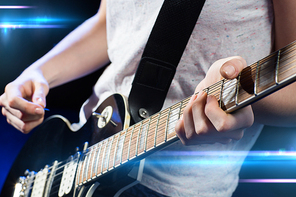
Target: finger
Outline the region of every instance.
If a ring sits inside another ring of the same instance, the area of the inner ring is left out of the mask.
[[[28,133],[34,128],[43,122],[43,117],[34,121],[23,121],[19,119],[15,116],[11,114],[7,111],[4,110],[5,115],[7,119],[7,122],[23,133],[27,134]]]
[[[183,114],[177,123],[175,127],[175,131],[178,137],[183,144],[185,143],[184,140],[186,138],[185,133],[184,123],[183,118]]]
[[[207,98],[207,94],[203,91],[201,91],[195,100],[192,105],[192,113],[193,117],[194,127],[195,132],[190,135],[195,135],[206,134],[211,128],[212,127],[209,121],[204,112],[205,107]]]
[[[226,62],[221,66],[220,70],[220,74],[226,79],[233,79],[237,77],[238,75],[247,65],[246,61],[242,58],[240,57],[236,57]]]
[[[228,136],[235,139],[239,138],[240,135],[241,137],[241,132],[231,132],[229,131],[236,130],[240,130],[248,127],[252,125],[254,120],[252,109],[251,110],[250,106],[242,109],[238,111],[234,114],[228,114],[223,111],[219,106],[217,100],[214,96],[208,96],[206,108],[205,106],[205,113],[215,128],[218,132],[227,132],[227,134],[224,138]]]
[[[192,114],[192,105],[193,101],[197,98],[197,95],[194,94],[190,99],[190,100],[184,109],[183,112],[182,118],[180,120],[177,125],[177,129],[176,132],[179,138],[184,145],[187,145],[188,140],[187,135],[188,137],[188,133],[194,133],[194,126]]]
[[[22,98],[16,97],[11,100],[6,102],[9,104],[5,104],[4,107],[10,114],[23,121],[34,121],[43,118],[44,114],[44,110],[41,106],[28,101]]]
[[[46,96],[48,92],[48,88],[45,86],[39,83],[37,83],[36,85],[35,83],[35,88],[32,98],[32,102],[33,102],[43,107],[44,109],[46,105]]]

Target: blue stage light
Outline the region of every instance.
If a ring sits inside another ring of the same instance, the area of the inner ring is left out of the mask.
[[[16,13],[10,14],[6,12],[6,13],[5,17],[0,15],[0,29],[33,29],[54,28],[65,28],[75,23],[76,24],[82,21],[78,20],[72,18],[71,19],[63,17],[38,16],[29,16],[21,17],[14,15]],[[29,9],[36,8],[35,6],[0,6],[0,9]]]

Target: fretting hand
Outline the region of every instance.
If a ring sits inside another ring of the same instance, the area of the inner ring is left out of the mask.
[[[251,126],[254,120],[253,112],[251,106],[248,106],[233,113],[229,114],[225,112],[220,108],[217,100],[214,96],[208,95],[202,90],[207,87],[224,78],[229,79],[235,79],[245,66],[246,68],[246,63],[244,59],[240,57],[229,57],[231,58],[222,59],[214,63],[209,70],[204,80],[203,79],[196,88],[195,93],[200,92],[196,95],[193,95],[184,110],[182,115],[175,128],[178,136],[183,144],[187,145],[220,143],[229,143],[233,140],[238,140],[242,138],[244,133],[244,129]]]

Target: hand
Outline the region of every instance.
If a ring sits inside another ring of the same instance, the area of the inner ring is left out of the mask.
[[[254,120],[253,112],[251,106],[248,106],[234,113],[228,114],[226,113],[220,108],[216,97],[206,94],[203,89],[222,79],[223,77],[227,79],[233,79],[238,76],[242,69],[247,66],[244,59],[240,57],[232,57],[230,58],[222,59],[214,63],[209,70],[204,80],[203,79],[196,88],[195,93],[199,92],[198,95],[193,95],[184,110],[182,115],[175,128],[177,134],[181,141],[185,145],[203,144],[222,143],[229,143],[233,140],[238,140],[242,138],[244,133],[244,129],[251,126]]]
[[[14,81],[10,83],[6,86],[5,91],[0,97],[0,106],[2,106],[2,114],[7,117],[7,122],[12,125],[17,129],[24,133],[29,133],[33,128],[42,123],[44,116],[44,109],[46,105],[46,101],[45,98],[48,93],[49,89],[48,83],[44,78],[41,72],[35,71],[25,71]]]

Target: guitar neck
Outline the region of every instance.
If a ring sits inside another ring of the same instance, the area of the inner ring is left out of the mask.
[[[209,94],[215,95],[222,109],[229,113],[237,110],[257,101],[262,98],[295,81],[296,69],[295,55],[296,55],[295,48],[296,50],[296,41],[264,58],[244,69],[243,70],[236,79],[230,80],[225,79],[220,81],[206,89],[204,91],[209,92]]]
[[[174,129],[177,122],[182,114],[184,109],[191,98],[187,98],[182,101],[126,129],[114,135],[109,138],[98,143],[88,149],[83,160],[79,164],[76,179],[76,185],[81,185],[95,177],[99,176],[131,160],[139,160],[160,149],[178,140]],[[214,95],[217,99],[221,108],[228,113],[233,112],[262,98],[295,81],[296,74],[295,51],[296,46],[294,42],[282,49],[275,52],[263,59],[245,68],[236,79],[228,80],[224,79],[202,90],[209,95]]]
[[[79,165],[78,170],[78,175],[76,181],[77,185],[81,185],[94,177],[99,176],[131,160],[138,160],[145,157],[159,149],[172,143],[178,139],[174,130],[175,124],[179,117],[183,108],[181,104],[187,101],[184,101],[156,114],[145,120],[130,127],[129,128],[118,133],[109,138],[89,147],[84,159]]]

